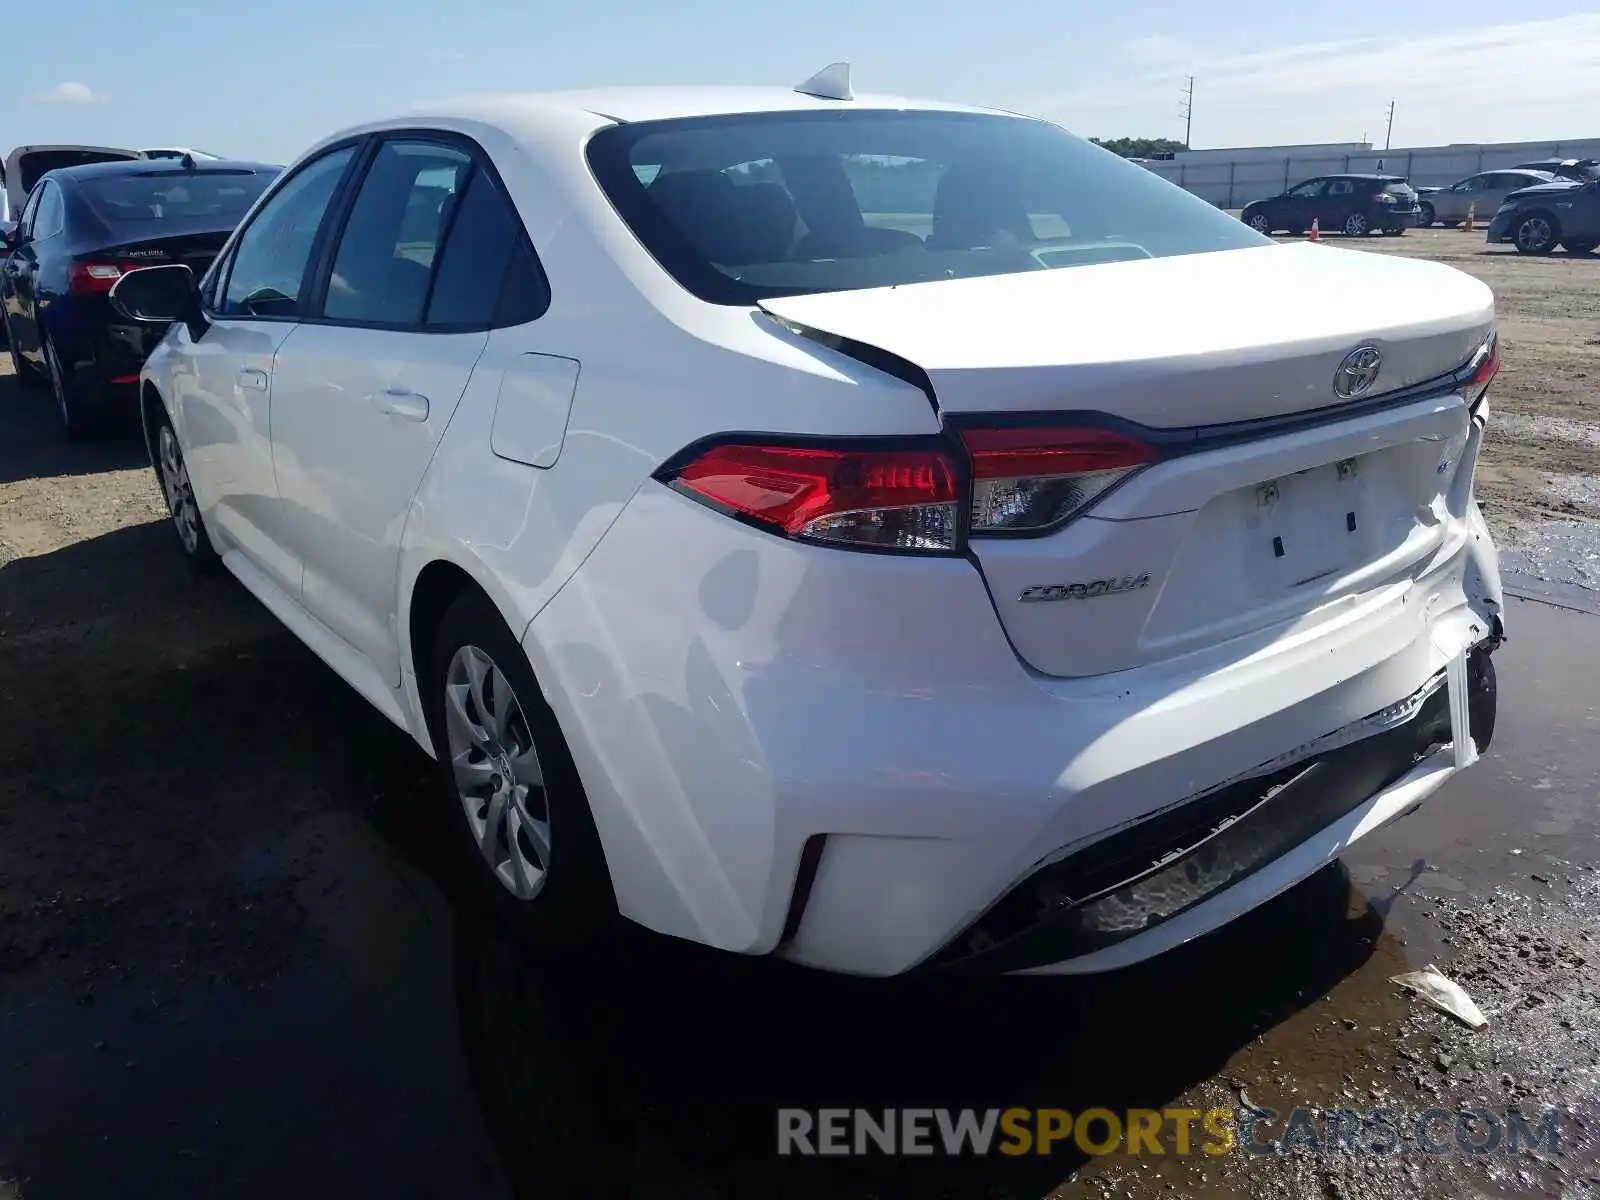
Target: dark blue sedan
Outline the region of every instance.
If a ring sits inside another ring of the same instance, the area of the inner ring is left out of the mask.
[[[266,164],[186,159],[106,162],[58,169],[44,174],[32,189],[16,227],[2,237],[9,252],[0,271],[0,293],[14,368],[21,382],[51,389],[69,438],[79,438],[132,411],[138,375],[145,358],[165,334],[165,326],[131,322],[113,312],[107,294],[123,274],[138,267],[179,264],[189,266],[197,278],[205,272],[242,216],[282,168]]]

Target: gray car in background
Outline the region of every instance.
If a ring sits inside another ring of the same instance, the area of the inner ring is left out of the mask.
[[[1515,168],[1482,172],[1468,177],[1446,187],[1418,187],[1420,213],[1417,225],[1426,228],[1440,222],[1451,227],[1463,223],[1475,205],[1475,221],[1488,221],[1511,192],[1551,181],[1556,177],[1548,171]]]

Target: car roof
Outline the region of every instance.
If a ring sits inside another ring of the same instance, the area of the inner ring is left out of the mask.
[[[179,160],[165,159],[139,159],[101,162],[57,168],[47,173],[47,177],[74,181],[100,177],[203,174],[211,173],[281,171],[279,166],[260,162],[237,160],[198,160],[192,169],[179,166]]]
[[[888,95],[858,94],[851,100],[829,99],[779,87],[619,87],[599,89],[478,95],[446,101],[347,127],[319,141],[307,154],[347,138],[385,130],[433,124],[458,127],[475,125],[498,129],[521,142],[553,133],[593,132],[610,125],[649,121],[786,112],[937,111],[1021,117],[1003,110]]]
[[[1403,182],[1407,177],[1393,174],[1376,173],[1342,172],[1310,177],[1315,178]]]
[[[978,112],[993,111],[969,106],[887,95],[859,95],[851,100],[828,99],[778,87],[620,87],[610,88],[528,93],[468,98],[440,108],[456,110],[443,114],[471,118],[490,105],[497,113],[520,112],[532,117],[542,111],[582,112],[617,123],[790,111],[842,111],[868,109],[909,109]]]

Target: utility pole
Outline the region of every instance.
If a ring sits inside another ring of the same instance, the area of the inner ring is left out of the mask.
[[[1395,102],[1392,98],[1389,108],[1385,142],[1385,150],[1389,151],[1391,144],[1392,131],[1395,109]]]
[[[1191,75],[1187,77],[1187,84],[1183,101],[1182,114],[1185,120],[1185,132],[1184,145],[1185,149],[1191,148],[1192,114],[1195,77]]]

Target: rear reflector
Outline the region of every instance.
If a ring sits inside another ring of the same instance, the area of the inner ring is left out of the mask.
[[[1155,458],[1155,450],[1141,441],[1107,430],[1088,428],[968,429],[961,436],[972,461],[973,487],[970,514],[972,532],[1038,532],[1070,519],[1112,486]]]
[[[868,548],[952,552],[957,546],[958,503],[957,472],[950,458],[935,450],[885,450],[859,451],[831,448],[730,444],[711,448],[672,473],[666,481],[675,488],[751,522],[792,537]]]

